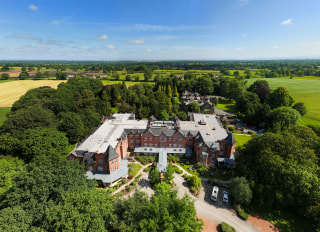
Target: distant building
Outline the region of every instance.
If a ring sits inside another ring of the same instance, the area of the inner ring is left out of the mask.
[[[205,97],[196,92],[190,92],[186,90],[182,93],[181,98],[181,102],[183,107],[187,110],[189,104],[193,102],[193,103],[197,103],[199,105],[201,112],[205,112],[211,114],[215,113],[214,112],[214,103],[212,103],[210,97]]]
[[[215,115],[209,114],[203,114],[189,113],[189,121],[180,121],[177,116],[173,121],[161,121],[152,116],[147,120],[135,120],[134,114],[114,114],[110,117],[104,118],[103,124],[91,135],[80,144],[67,156],[68,160],[78,160],[85,163],[86,174],[88,179],[95,179],[101,184],[105,186],[112,185],[128,175],[128,162],[126,159],[128,151],[133,151],[135,155],[158,156],[157,168],[163,172],[167,166],[167,155],[182,156],[191,157],[198,162],[208,165],[215,165],[221,162],[227,163],[229,165],[234,165],[235,140],[232,133],[228,133],[220,124]]]

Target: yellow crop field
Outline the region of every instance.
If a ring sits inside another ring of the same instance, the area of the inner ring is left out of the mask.
[[[55,80],[20,80],[16,81],[7,82],[1,83],[0,81],[0,107],[11,107],[15,101],[16,101],[29,90],[35,88],[37,88],[43,86],[49,86],[53,88],[57,88],[57,87],[61,82],[65,82],[67,81]]]

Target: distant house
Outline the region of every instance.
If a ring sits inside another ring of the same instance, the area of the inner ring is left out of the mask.
[[[75,77],[76,76],[72,74],[68,74],[67,76],[67,80],[71,79]]]
[[[181,98],[181,102],[183,107],[187,110],[189,104],[193,102],[193,103],[197,103],[199,105],[201,112],[205,112],[211,114],[215,113],[214,112],[214,103],[211,102],[210,97],[205,97],[196,92],[190,92],[186,90],[182,93]]]
[[[128,169],[127,152],[131,150],[135,155],[154,156],[158,157],[157,167],[159,171],[164,172],[167,166],[167,155],[192,157],[195,161],[208,165],[215,165],[222,162],[232,165],[234,165],[235,140],[232,133],[228,133],[219,123],[216,115],[210,114],[204,114],[188,113],[189,121],[182,121],[177,117],[170,121],[157,120],[154,116],[150,116],[148,120],[135,120],[135,114],[114,114],[110,117],[105,117],[101,126],[91,135],[80,144],[67,156],[68,160],[78,160],[85,163],[86,175],[88,179],[95,179],[102,185],[107,186],[111,186],[128,175]]]

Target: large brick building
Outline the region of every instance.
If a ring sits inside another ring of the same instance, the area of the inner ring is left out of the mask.
[[[167,165],[167,155],[182,156],[192,157],[196,161],[209,165],[214,165],[220,162],[224,162],[228,164],[234,164],[234,156],[235,140],[231,132],[228,134],[224,128],[220,125],[215,115],[209,114],[203,114],[189,113],[189,121],[180,121],[177,117],[171,121],[162,121],[158,120],[152,116],[147,120],[135,120],[134,114],[115,114],[110,117],[105,118],[102,125],[91,135],[75,148],[68,156],[68,160],[77,160],[85,162],[85,167],[88,179],[95,179],[103,185],[110,185],[127,176],[128,170],[126,156],[128,151],[133,151],[136,155],[158,156],[158,169],[163,172]]]

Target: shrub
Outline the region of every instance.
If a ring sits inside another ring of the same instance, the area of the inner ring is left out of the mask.
[[[235,228],[224,222],[222,222],[221,225],[221,231],[224,232],[235,232]]]
[[[230,131],[234,131],[235,130],[233,126],[229,126],[226,128]]]
[[[150,166],[146,168],[145,167],[144,172],[149,172],[151,170],[152,166]]]
[[[255,133],[252,131],[248,131],[248,135],[249,134],[251,135]]]
[[[126,192],[127,191],[128,192],[132,190],[132,186],[128,185],[125,187]]]
[[[178,168],[175,168],[175,172],[179,174],[182,174],[184,172],[180,169]]]
[[[237,210],[238,215],[241,219],[246,220],[249,218],[249,214],[244,211],[246,210],[244,210],[240,208],[239,208],[238,212]]]

